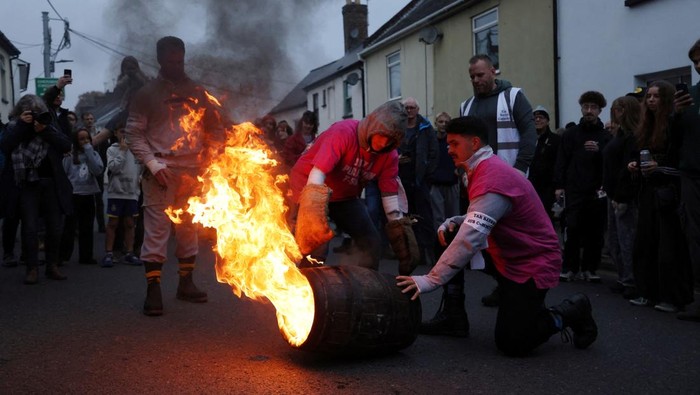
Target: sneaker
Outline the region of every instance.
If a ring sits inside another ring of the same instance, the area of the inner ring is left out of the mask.
[[[585,294],[577,293],[564,300],[559,305],[549,308],[550,311],[561,318],[564,328],[561,328],[564,334],[566,327],[573,329],[573,342],[576,348],[583,349],[588,348],[597,338],[598,331],[596,323],[592,315],[592,307],[589,299]]]
[[[574,280],[578,281],[582,281],[586,279],[584,273],[585,272],[579,272],[575,274]]]
[[[141,266],[143,263],[140,259],[133,254],[131,253],[127,253],[123,258],[122,260],[124,264],[128,265],[137,266]]]
[[[598,275],[594,272],[589,271],[585,271],[583,274],[584,280],[588,282],[599,283],[601,280],[600,276]]]
[[[3,258],[2,266],[5,267],[14,267],[18,266],[18,264],[17,260],[13,254],[5,254]]]
[[[650,304],[649,300],[647,298],[643,297],[638,297],[634,299],[629,300],[632,305],[639,306],[649,306]]]
[[[560,280],[564,281],[569,282],[573,281],[575,278],[575,274],[571,271],[566,271],[568,272],[564,272],[560,273]]]
[[[113,255],[112,253],[107,253],[102,260],[100,265],[104,268],[110,268],[114,266]]]
[[[655,309],[659,311],[670,313],[676,313],[678,312],[678,308],[672,304],[666,302],[662,302],[655,305],[654,308]]]

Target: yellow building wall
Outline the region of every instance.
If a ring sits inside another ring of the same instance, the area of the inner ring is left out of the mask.
[[[473,55],[472,18],[498,6],[499,46],[500,71],[497,78],[508,80],[515,86],[522,87],[533,108],[542,104],[550,111],[552,128],[555,124],[555,97],[553,0],[535,0],[521,1],[515,0],[497,1],[482,2],[434,24],[442,31],[443,37],[431,46],[419,41],[418,31],[371,54],[365,59],[367,103],[369,112],[388,99],[386,56],[398,50],[401,54],[401,76],[402,98],[415,97],[421,106],[421,113],[433,120],[435,114],[445,111],[456,117],[461,102],[472,96],[473,92],[468,73],[468,60]]]

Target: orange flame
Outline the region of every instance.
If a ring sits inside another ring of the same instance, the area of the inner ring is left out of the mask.
[[[310,284],[294,264],[302,258],[294,238],[285,221],[286,208],[283,194],[278,185],[285,181],[286,176],[273,176],[277,161],[270,157],[271,152],[260,137],[261,132],[249,122],[228,128],[226,146],[223,154],[213,155],[212,162],[198,180],[201,184],[201,195],[188,198],[188,206],[183,210],[192,215],[194,222],[216,230],[216,245],[214,249],[218,256],[216,267],[218,281],[230,284],[238,298],[242,294],[256,300],[266,298],[275,306],[279,327],[287,341],[295,347],[303,344],[310,332],[314,317],[314,299]],[[191,127],[202,119],[198,111],[191,111],[180,120],[183,129]],[[182,212],[170,207],[167,211],[172,220],[177,221]]]

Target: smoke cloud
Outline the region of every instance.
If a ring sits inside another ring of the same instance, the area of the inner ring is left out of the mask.
[[[115,0],[105,15],[106,22],[117,32],[120,45],[140,61],[142,70],[154,77],[158,69],[155,53],[155,43],[161,36],[172,35],[180,37],[186,44],[186,72],[195,80],[200,82],[213,94],[219,98],[237,122],[253,119],[264,114],[277,104],[282,97],[293,88],[307,70],[299,70],[287,48],[292,44],[293,48],[317,55],[311,45],[305,48],[304,44],[314,32],[311,14],[322,2],[321,0],[272,1],[258,0],[204,0],[196,2],[157,0]]]

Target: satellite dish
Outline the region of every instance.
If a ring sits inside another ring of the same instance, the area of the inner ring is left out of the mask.
[[[346,81],[348,84],[353,86],[357,84],[360,79],[360,78],[357,72],[353,72],[346,77]]]
[[[441,38],[443,34],[437,27],[433,26],[429,26],[422,29],[419,34],[419,41],[423,42],[429,45],[433,44]]]

